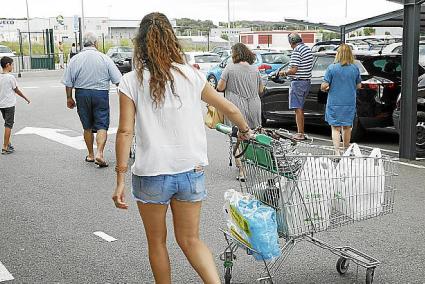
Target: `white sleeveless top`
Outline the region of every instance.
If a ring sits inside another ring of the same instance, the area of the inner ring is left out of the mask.
[[[151,73],[145,69],[141,85],[134,70],[123,76],[119,85],[119,90],[134,101],[136,109],[135,129],[136,141],[136,155],[132,170],[133,174],[140,176],[154,176],[168,174],[175,174],[188,171],[199,165],[204,166],[208,165],[207,150],[207,143],[202,110],[201,93],[206,83],[205,76],[191,66],[175,64],[187,78],[175,71],[171,71],[174,78],[174,86],[177,96],[172,93],[170,83],[166,84],[165,97],[163,105],[156,107],[150,95],[149,81]]]

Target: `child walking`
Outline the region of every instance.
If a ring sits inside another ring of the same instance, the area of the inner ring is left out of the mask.
[[[14,76],[9,73],[13,70],[13,59],[6,56],[1,58],[0,63],[3,71],[0,74],[0,111],[5,122],[4,127],[5,127],[4,132],[3,146],[2,147],[1,154],[10,154],[14,152],[14,147],[10,144],[11,131],[13,127],[14,121],[15,110],[16,100],[16,95],[18,95],[27,101],[28,105],[31,101],[18,89],[17,82]]]

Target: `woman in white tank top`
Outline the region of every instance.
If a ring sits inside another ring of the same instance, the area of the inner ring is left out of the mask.
[[[194,68],[185,63],[182,49],[167,18],[162,13],[150,13],[143,18],[135,41],[134,62],[135,70],[124,75],[119,86],[120,116],[116,141],[117,185],[113,195],[116,208],[127,209],[128,205],[125,201],[125,177],[133,134],[136,134],[136,155],[132,170],[132,192],[137,204],[145,228],[149,249],[149,259],[156,283],[171,283],[171,271],[166,242],[167,231],[166,224],[166,212],[170,205],[172,210],[175,236],[178,244],[204,283],[221,283],[211,253],[207,247],[199,238],[199,227],[201,203],[206,198],[205,179],[203,167],[208,165],[207,152],[207,145],[201,105],[201,100],[215,107],[241,130],[239,135],[241,139],[247,139],[251,133],[247,123],[236,106],[217,94],[215,90],[207,83],[205,77]]]

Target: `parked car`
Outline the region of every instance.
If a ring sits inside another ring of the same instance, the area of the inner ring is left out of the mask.
[[[124,74],[131,71],[132,70],[132,66],[133,50],[131,47],[119,46],[115,46],[117,47],[111,47],[106,54],[108,56],[111,58],[121,73]]]
[[[186,52],[185,54],[187,63],[190,64],[199,70],[204,74],[206,74],[211,68],[215,66],[221,62],[221,59],[218,54],[214,53],[206,52]]]
[[[425,75],[422,75],[419,79],[418,87],[417,106],[417,128],[416,149],[416,153],[418,157],[425,157]],[[401,92],[397,100],[396,108],[393,113],[393,119],[394,125],[398,133],[400,133],[400,114]]]
[[[0,45],[0,58],[5,57],[3,56],[13,57],[17,55],[8,47],[3,45],[2,45]]]
[[[318,42],[311,47],[312,52],[320,52],[325,50],[325,49],[329,50],[333,50],[341,44],[341,40],[331,40],[327,41],[324,41]]]
[[[215,53],[219,55],[221,59],[223,59],[231,55],[232,53],[231,49],[223,49]]]
[[[355,63],[360,69],[362,80],[362,89],[358,90],[357,99],[357,111],[355,119],[353,123],[353,131],[352,136],[353,140],[359,140],[368,128],[393,126],[393,120],[392,115],[396,105],[397,97],[401,89],[401,55],[381,55],[377,53],[363,52],[356,52],[356,59]],[[306,124],[312,124],[327,125],[324,119],[325,110],[327,98],[327,93],[321,92],[320,87],[327,67],[334,62],[335,51],[331,53],[315,53],[314,58],[310,92],[305,103],[305,120]],[[264,125],[269,119],[281,122],[293,122],[295,117],[293,111],[288,109],[288,94],[290,82],[287,78],[276,77],[276,72],[270,75],[266,85],[265,94],[261,97],[262,103],[262,117]],[[425,74],[425,70],[419,65],[419,75]]]
[[[256,66],[263,76],[269,74],[283,66],[283,65],[288,63],[290,59],[285,53],[281,52],[253,51],[256,56],[256,61],[252,64]],[[232,63],[231,55],[222,60],[220,64],[214,67],[207,72],[207,80],[215,89],[217,85],[223,71],[227,64]]]
[[[402,42],[396,42],[398,43],[393,43],[386,46],[382,49],[381,53],[384,54],[388,54],[395,53],[402,54]],[[421,41],[420,43],[419,41],[419,64],[423,66],[425,66],[425,41]]]

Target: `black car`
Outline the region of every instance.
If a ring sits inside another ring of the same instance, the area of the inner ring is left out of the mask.
[[[357,111],[353,126],[352,137],[353,141],[359,140],[367,128],[394,126],[392,116],[393,112],[396,107],[397,97],[401,89],[401,55],[383,55],[375,53],[363,53],[357,52],[355,64],[359,67],[362,79],[362,88],[358,90],[357,99]],[[321,92],[320,87],[327,67],[334,62],[335,52],[330,53],[315,53],[313,67],[310,92],[305,101],[305,124],[312,124],[327,125],[324,119],[325,110],[327,98],[327,93]],[[288,110],[288,95],[290,82],[287,78],[277,77],[275,73],[270,75],[266,84],[265,92],[261,99],[262,101],[262,117],[264,125],[268,119],[280,122],[293,122],[295,118],[293,110]],[[420,66],[418,66],[420,75],[424,74],[425,70]]]
[[[124,74],[131,71],[132,69],[132,65],[133,49],[130,47],[120,46],[116,46],[118,47],[114,47],[110,48],[106,54],[108,56],[111,58],[121,73]]]
[[[417,104],[417,128],[416,149],[416,153],[418,157],[425,157],[425,75],[419,77],[418,89]],[[397,106],[393,113],[393,119],[396,130],[400,133],[400,104],[401,94],[400,94],[397,101]]]

